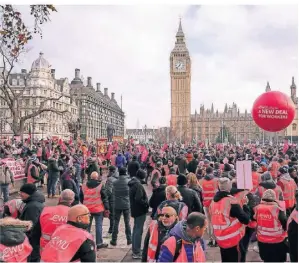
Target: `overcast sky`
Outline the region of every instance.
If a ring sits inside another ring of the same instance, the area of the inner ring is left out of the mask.
[[[95,87],[96,82],[102,82],[102,89],[107,86],[110,93],[115,92],[118,103],[123,94],[123,109],[126,115],[126,128],[136,128],[138,120],[140,129],[145,123],[148,127],[169,126],[170,116],[170,92],[169,55],[174,46],[176,33],[180,15],[182,19],[182,23],[192,62],[192,113],[203,104],[207,107],[211,107],[212,102],[219,111],[223,111],[225,103],[231,104],[235,101],[243,112],[246,108],[250,111],[255,98],[265,90],[266,82],[269,81],[272,89],[290,93],[291,76],[295,76],[297,82],[298,37],[297,6],[165,6],[159,5],[155,6],[57,6],[58,12],[53,15],[50,23],[43,27],[43,40],[36,36],[30,44],[31,49],[19,67],[29,69],[41,50],[44,56],[56,70],[56,77],[68,77],[69,81],[73,80],[75,68],[80,68],[85,79],[91,75]]]

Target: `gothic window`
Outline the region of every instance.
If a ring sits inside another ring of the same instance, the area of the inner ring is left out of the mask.
[[[297,127],[297,125],[298,124],[294,123],[292,125],[292,130],[295,131],[296,131]]]
[[[17,80],[15,79],[12,80],[12,85],[15,86],[17,85]]]

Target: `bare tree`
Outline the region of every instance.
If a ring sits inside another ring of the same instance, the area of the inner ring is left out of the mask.
[[[62,95],[56,98],[40,98],[40,105],[29,114],[25,116],[21,116],[21,110],[24,91],[27,89],[27,79],[25,78],[25,84],[23,88],[17,90],[12,88],[9,81],[12,71],[22,55],[27,52],[27,45],[30,40],[32,40],[34,34],[38,34],[42,37],[41,25],[50,20],[50,12],[57,11],[53,5],[31,5],[30,8],[31,14],[34,18],[34,26],[32,30],[27,26],[22,19],[21,13],[16,10],[12,5],[0,5],[0,18],[1,22],[0,35],[0,53],[2,57],[2,65],[1,74],[2,82],[0,85],[0,99],[6,102],[7,105],[10,112],[11,126],[14,135],[23,135],[26,121],[39,115],[44,112],[54,112],[57,114],[63,114],[69,111],[60,111],[52,107],[52,101],[58,101],[64,96]]]

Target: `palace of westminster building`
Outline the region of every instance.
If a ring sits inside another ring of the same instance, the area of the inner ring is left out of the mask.
[[[171,98],[171,110],[170,133],[170,138],[184,142],[192,139],[214,143],[222,130],[228,130],[235,142],[253,141],[254,142],[258,140],[260,143],[264,140],[273,141],[280,141],[286,137],[294,141],[298,141],[298,99],[296,93],[296,87],[293,76],[290,88],[291,98],[295,105],[296,109],[296,116],[291,125],[283,131],[276,133],[263,132],[255,123],[250,113],[246,111],[241,113],[236,103],[233,103],[230,107],[226,104],[223,112],[219,112],[218,109],[214,109],[213,103],[208,109],[202,104],[198,112],[195,110],[194,114],[191,113],[191,59],[186,45],[184,32],[180,21],[178,30],[176,36],[175,46],[170,55]],[[269,83],[267,83],[266,92],[271,90]]]

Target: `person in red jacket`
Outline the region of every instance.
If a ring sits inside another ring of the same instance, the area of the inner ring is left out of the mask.
[[[294,208],[296,203],[295,200],[295,195],[297,188],[297,186],[294,180],[295,179],[292,179],[288,172],[288,166],[283,166],[279,168],[279,171],[280,175],[278,180],[277,185],[281,187],[285,204],[286,212],[287,216],[289,216]]]
[[[287,258],[287,254],[288,248],[285,241],[287,236],[286,230],[287,220],[284,210],[277,202],[275,192],[271,189],[267,189],[263,194],[261,203],[255,208],[255,213],[254,217],[257,223],[257,237],[260,255],[261,259],[265,262],[285,262]]]
[[[7,217],[0,220],[0,231],[1,235],[0,242],[0,262],[27,262],[27,257],[29,257],[32,251],[32,247],[25,233],[32,228],[32,221],[22,221],[11,217]]]
[[[43,250],[46,245],[50,240],[52,235],[57,228],[61,225],[67,223],[67,218],[68,212],[74,200],[75,196],[74,192],[70,189],[66,189],[62,192],[57,206],[48,206],[44,208],[40,216],[38,223],[36,224],[34,233],[35,233],[34,237],[36,241],[40,240],[40,249]]]
[[[81,202],[89,209],[91,216],[89,230],[90,232],[93,219],[94,217],[96,223],[95,227],[96,233],[96,239],[97,249],[106,248],[108,247],[108,244],[103,242],[102,233],[103,225],[103,221],[104,215],[109,217],[109,203],[105,188],[103,184],[100,180],[99,174],[96,172],[92,172],[90,178],[91,178],[87,183],[82,186],[81,197]]]
[[[72,262],[76,261],[87,262],[96,262],[96,248],[93,236],[87,231],[89,227],[90,219],[90,215],[89,211],[87,207],[83,205],[76,205],[69,209],[67,220],[67,224],[64,224],[57,228],[53,234],[49,243],[45,247],[41,254],[41,262]]]

